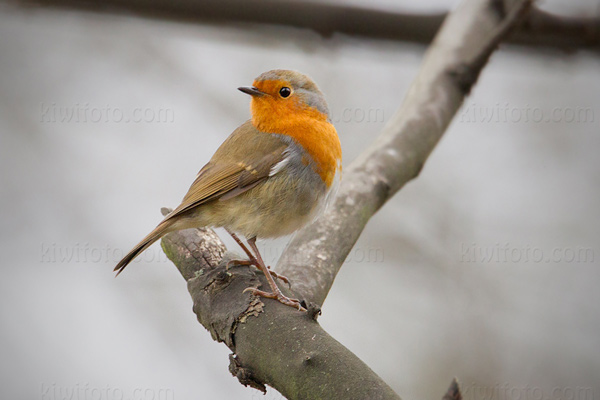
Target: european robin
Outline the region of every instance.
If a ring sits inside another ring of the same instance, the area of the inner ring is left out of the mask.
[[[251,118],[236,129],[217,150],[211,159],[199,172],[180,205],[164,218],[162,222],[124,257],[115,268],[117,275],[138,255],[156,241],[169,232],[196,227],[224,227],[248,255],[249,260],[241,263],[257,266],[265,275],[272,291],[268,292],[247,288],[255,295],[276,299],[284,304],[301,309],[299,301],[283,295],[273,277],[288,281],[266,266],[256,246],[256,238],[272,238],[291,234],[312,220],[321,210],[341,174],[341,146],[336,130],[331,122],[327,104],[321,91],[309,77],[298,72],[286,70],[272,70],[262,74],[255,79],[252,87],[240,87],[239,90],[251,96]],[[235,233],[245,236],[253,254],[241,241]]]

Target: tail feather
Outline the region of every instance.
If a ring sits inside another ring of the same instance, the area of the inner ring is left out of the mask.
[[[164,220],[149,234],[143,239],[118,263],[114,269],[114,271],[117,271],[116,276],[117,276],[124,270],[127,265],[131,262],[140,254],[167,233],[171,231],[170,227],[173,225],[173,221],[169,220]]]

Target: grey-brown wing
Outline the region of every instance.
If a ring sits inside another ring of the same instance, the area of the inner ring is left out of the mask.
[[[205,165],[199,173],[181,203],[168,217],[171,218],[211,200],[219,199],[223,200],[234,197],[251,189],[264,180],[269,177],[274,166],[281,162],[285,157],[288,145],[280,141],[277,146],[272,146],[265,154],[254,154],[255,162],[231,161],[221,161],[217,163],[212,161]]]

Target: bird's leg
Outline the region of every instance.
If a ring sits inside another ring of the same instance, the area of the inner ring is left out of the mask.
[[[225,229],[242,249],[247,255],[252,263],[248,265],[254,265],[255,260],[256,261],[255,257],[250,251],[236,234],[232,231],[226,228]]]
[[[247,255],[250,260],[230,260],[227,264],[226,268],[228,269],[232,264],[243,265],[254,265],[259,267],[259,263],[255,255],[249,250],[238,236],[233,232],[226,228],[226,230]],[[290,286],[289,280],[285,276],[277,274],[276,272],[271,270],[269,266],[266,266],[270,274],[275,278],[281,280],[289,286]]]
[[[255,288],[248,288],[243,291],[251,291],[254,295],[278,300],[281,303],[295,308],[302,311],[306,311],[297,299],[290,299],[281,292],[272,276],[271,272],[265,264],[256,245],[256,237],[248,239],[248,245],[252,248],[256,255],[257,267],[262,271],[266,278],[272,291],[271,293],[262,291]]]

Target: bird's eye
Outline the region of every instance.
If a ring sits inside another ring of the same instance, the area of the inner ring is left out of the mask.
[[[282,98],[286,98],[290,96],[292,91],[291,90],[289,87],[282,87],[279,92],[279,93]]]

